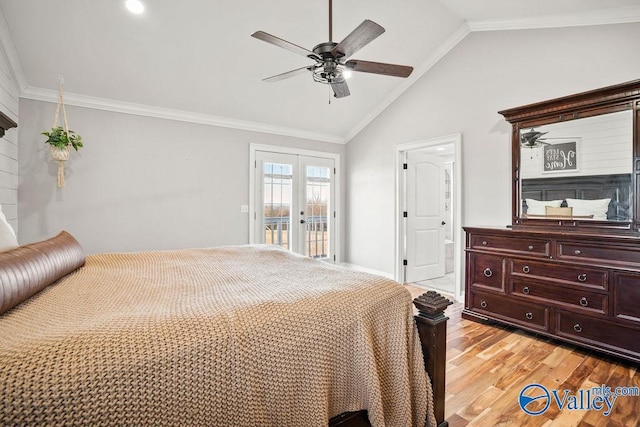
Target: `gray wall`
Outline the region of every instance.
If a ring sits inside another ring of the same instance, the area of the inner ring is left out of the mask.
[[[200,247],[248,243],[249,229],[249,215],[240,213],[240,205],[249,203],[249,143],[287,146],[337,153],[344,159],[345,147],[341,145],[182,122],[75,107],[67,107],[70,128],[82,135],[86,148],[72,153],[66,167],[66,187],[59,189],[56,185],[56,164],[50,160],[41,132],[51,127],[56,105],[52,103],[20,99],[21,118],[19,137],[19,239],[22,244],[47,238],[64,229],[75,235],[88,253]]]
[[[394,176],[393,149],[394,145],[462,132],[463,225],[488,225],[503,226],[511,222],[510,126],[496,111],[640,78],[640,56],[638,52],[640,23],[559,29],[483,32],[470,34],[393,104],[379,116],[347,145],[346,188],[347,192],[346,257],[348,262],[389,273],[394,271]]]

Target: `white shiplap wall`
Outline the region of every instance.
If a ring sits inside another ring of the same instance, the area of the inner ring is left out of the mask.
[[[5,215],[16,232],[18,228],[18,145],[17,128],[12,128],[6,132],[3,138],[0,138],[0,204]],[[4,51],[0,48],[0,110],[17,123],[18,121],[18,90],[17,85],[12,77],[12,73]]]
[[[521,151],[521,175],[522,179],[531,178],[546,178],[566,176],[583,176],[631,173],[632,163],[632,115],[631,110],[543,126],[535,130],[550,132],[543,137],[561,138],[566,137],[581,137],[577,146],[578,156],[578,171],[543,173],[543,148],[528,149],[524,147]],[[546,141],[553,144],[556,140]],[[565,142],[563,139],[556,142]]]

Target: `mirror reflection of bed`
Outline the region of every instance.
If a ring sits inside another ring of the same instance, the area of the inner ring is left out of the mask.
[[[631,203],[632,186],[630,174],[613,175],[576,176],[552,178],[522,179],[522,212],[527,218],[566,216],[573,218],[596,220],[621,221],[629,221],[631,217]],[[551,213],[546,207],[556,208],[561,207],[572,208],[571,212],[565,211],[564,214],[559,210]]]

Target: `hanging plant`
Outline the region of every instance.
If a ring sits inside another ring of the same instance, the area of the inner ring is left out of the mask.
[[[56,148],[60,150],[68,149],[68,147],[73,147],[77,152],[79,147],[83,147],[82,138],[80,135],[71,130],[65,132],[62,126],[52,128],[50,132],[43,132],[41,133],[49,138],[45,142]]]
[[[59,83],[59,88],[58,99],[53,126],[50,131],[41,132],[48,139],[44,142],[50,144],[51,159],[58,162],[58,187],[64,187],[64,164],[69,158],[70,147],[73,147],[76,151],[83,146],[82,137],[78,134],[68,128],[66,113],[63,97],[63,79],[61,75]],[[60,111],[62,109],[63,126],[58,126]]]

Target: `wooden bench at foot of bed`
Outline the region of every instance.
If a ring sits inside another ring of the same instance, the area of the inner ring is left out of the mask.
[[[413,302],[419,312],[414,316],[420,338],[425,367],[431,381],[433,392],[435,417],[439,427],[448,427],[448,422],[444,419],[445,399],[446,340],[448,317],[445,316],[444,311],[452,302],[435,291],[429,291],[415,298]],[[370,427],[366,411],[360,411],[342,414],[331,419],[328,427]]]

